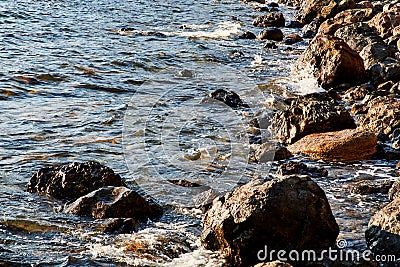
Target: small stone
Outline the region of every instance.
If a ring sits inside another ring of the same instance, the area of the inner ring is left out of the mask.
[[[277,28],[273,28],[269,29],[265,29],[260,32],[258,36],[258,39],[261,40],[265,40],[282,41],[283,39],[283,34],[281,30]]]

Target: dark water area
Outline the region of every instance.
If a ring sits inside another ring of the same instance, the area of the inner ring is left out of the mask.
[[[159,222],[149,222],[132,235],[106,235],[99,230],[100,222],[59,212],[62,203],[48,197],[25,192],[25,187],[34,171],[42,166],[77,161],[96,160],[110,167],[122,176],[130,186],[134,186],[138,177],[151,177],[151,167],[131,165],[132,161],[150,155],[157,159],[158,150],[137,146],[134,137],[141,124],[127,124],[127,111],[140,107],[151,107],[152,116],[163,115],[166,109],[154,109],[154,98],[159,102],[160,90],[175,92],[169,99],[196,99],[200,101],[222,83],[228,88],[240,90],[248,85],[261,85],[259,90],[248,95],[257,106],[291,94],[318,91],[314,80],[294,82],[294,78],[288,78],[291,64],[306,47],[306,41],[293,45],[280,44],[278,49],[262,49],[262,43],[256,40],[238,40],[238,36],[246,30],[260,31],[251,25],[254,15],[259,14],[253,5],[244,4],[239,1],[48,1],[0,1],[0,248],[0,266],[221,266],[224,261],[218,253],[202,249],[199,240],[202,214],[199,209],[170,208]],[[394,179],[393,162],[365,162],[354,164],[335,164],[323,162],[305,161],[310,165],[324,167],[329,171],[328,177],[315,179],[326,192],[341,231],[340,237],[346,239],[350,247],[365,249],[363,234],[369,219],[386,200],[386,196],[377,194],[365,196],[350,193],[345,185],[360,179]],[[229,153],[228,133],[218,130],[218,123],[206,129],[205,124],[187,123],[185,142],[196,142],[213,157],[211,147],[221,145],[222,156]],[[210,159],[205,159],[200,165],[202,182],[216,174],[229,180],[228,188],[238,181],[238,174],[245,180],[252,179],[256,165],[237,165],[231,172],[214,166],[209,172]],[[177,94],[176,88],[185,84],[167,83],[164,73],[177,73],[184,69],[192,70],[204,66],[202,72],[213,78],[184,88]],[[160,199],[168,199],[169,192],[152,181],[147,185]],[[166,168],[164,179],[184,176],[179,168]],[[172,132],[180,123],[172,117],[161,126]],[[193,102],[182,103],[175,113],[180,114],[193,110]],[[167,155],[178,150],[174,141],[161,144]],[[289,21],[295,10],[281,6],[280,9]],[[123,141],[124,131],[129,133],[131,143]],[[163,107],[172,108],[175,102],[166,100]],[[138,111],[138,120],[148,118],[147,114]],[[283,28],[284,33],[294,33],[299,29]],[[238,153],[238,163],[247,157]],[[244,76],[239,82],[231,77]],[[236,124],[227,118],[224,123]],[[200,142],[196,138],[209,141]],[[163,85],[157,88],[153,84]]]

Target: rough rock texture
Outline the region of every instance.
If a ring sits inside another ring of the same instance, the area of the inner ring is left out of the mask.
[[[395,27],[400,25],[400,6],[395,6],[387,10],[379,13],[372,18],[369,22],[369,26],[370,26],[375,29],[375,30],[381,37],[386,38],[392,35],[393,35],[393,31]]]
[[[400,198],[400,179],[397,179],[393,184],[388,193],[389,199],[392,201],[397,198]]]
[[[345,0],[341,1],[337,0],[308,0],[306,1],[301,1],[300,8],[296,14],[294,18],[303,23],[309,23],[316,18],[323,20],[332,17],[339,12],[345,10],[349,8],[354,8],[355,4],[353,0]]]
[[[297,34],[292,33],[294,34],[289,34],[285,36],[285,40],[284,41],[286,45],[291,45],[296,43],[304,41],[303,40],[303,38]]]
[[[260,16],[256,17],[253,22],[253,25],[259,27],[281,27],[285,26],[285,19],[282,13],[267,13],[267,14]]]
[[[301,175],[308,175],[311,177],[324,177],[328,176],[328,172],[325,168],[309,167],[305,164],[300,162],[295,162],[291,161],[291,162],[284,163],[279,166],[277,173],[280,175],[292,175],[296,174]]]
[[[331,161],[355,161],[369,159],[375,154],[376,150],[377,138],[375,134],[366,132],[361,132],[355,129],[342,130],[342,131],[312,134],[305,137],[288,147],[289,151],[294,154],[304,154],[309,156],[314,159],[321,159]]]
[[[372,217],[370,221],[367,229],[365,233],[366,241],[368,246],[374,254],[385,255],[394,255],[400,256],[400,198],[397,198],[390,203],[379,211]]]
[[[345,108],[340,106],[327,94],[312,94],[310,95],[302,96],[292,99],[287,100],[288,108],[275,114],[272,126],[274,132],[277,139],[287,143],[292,143],[309,134],[316,133],[335,131],[352,128],[356,128],[355,122],[349,113]]]
[[[373,14],[373,8],[367,8],[363,9],[350,9],[343,11],[339,13],[333,18],[327,20],[322,23],[319,28],[318,32],[322,34],[333,34],[339,29],[345,26],[360,22],[366,21],[372,18]]]
[[[283,41],[283,34],[281,30],[277,28],[268,28],[270,29],[265,29],[260,32],[258,36],[258,39],[263,40]]]
[[[378,97],[371,101],[366,107],[368,112],[364,117],[360,119],[360,127],[366,131],[370,131],[376,133],[391,134],[396,128],[400,128],[400,99],[389,96],[390,97]]]
[[[243,102],[239,96],[239,95],[232,91],[227,91],[223,89],[217,89],[217,90],[213,92],[208,96],[216,100],[220,101],[233,108],[249,108],[249,106]]]
[[[108,218],[110,219],[106,219],[101,223],[100,228],[100,230],[105,233],[112,234],[128,234],[133,232],[138,225],[136,221],[134,219],[130,218]]]
[[[257,252],[265,248],[278,250],[283,249],[287,251],[295,249],[299,251],[307,249],[322,249],[327,248],[335,243],[339,230],[323,190],[309,177],[288,176],[280,179],[265,181],[257,179],[219,198],[215,199],[211,208],[205,215],[204,224],[201,240],[205,247],[212,250],[221,250],[226,257],[230,266],[246,266],[257,263]]]
[[[366,76],[363,59],[342,40],[330,35],[317,35],[311,42],[309,46],[295,63],[294,68],[294,73],[302,77],[310,74],[315,77],[320,85],[325,88],[347,83],[353,84],[362,81]]]
[[[110,185],[113,186],[121,186],[122,184],[121,177],[111,169],[97,162],[89,162],[79,163],[75,162],[66,165],[41,168],[33,175],[27,186],[27,192],[35,192],[48,195],[58,199],[68,198],[71,199],[75,199],[101,187]]]
[[[124,187],[120,187],[106,186],[108,187],[103,187],[77,199],[77,200],[70,204],[66,204],[64,211],[68,213],[100,219],[109,218],[132,218],[135,220],[144,220],[148,218],[155,218],[161,215],[162,209],[158,204],[147,200],[136,192]]]

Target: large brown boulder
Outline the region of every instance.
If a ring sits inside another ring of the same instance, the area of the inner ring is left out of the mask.
[[[100,219],[109,218],[132,218],[136,220],[144,220],[148,218],[156,218],[161,214],[162,210],[159,205],[151,201],[146,200],[145,198],[136,192],[124,187],[120,187],[106,186],[108,187],[103,187],[77,199],[77,200],[72,203],[66,205],[64,211],[68,213]]]
[[[324,192],[312,179],[306,176],[299,177],[295,176],[290,176],[268,181],[257,179],[215,200],[205,216],[201,240],[205,247],[212,250],[221,250],[226,257],[230,266],[247,266],[255,264],[260,261],[270,261],[275,259],[258,259],[259,252],[267,246],[269,250],[273,249],[277,251],[282,249],[288,251],[294,250],[301,251],[308,249],[321,250],[334,245],[339,232],[338,226],[333,216],[328,202]]]
[[[76,162],[64,165],[58,166],[45,167],[38,170],[32,177],[27,186],[27,192],[34,192],[48,195],[58,199],[68,198],[69,199],[75,199],[101,187],[108,186],[122,186],[122,178],[111,169],[97,162],[91,161],[80,163]]]
[[[374,254],[381,255],[395,255],[399,258],[400,254],[400,198],[397,198],[390,203],[375,214],[371,219],[366,230],[365,235],[366,241],[368,246]]]
[[[342,131],[313,134],[306,136],[288,147],[289,151],[294,154],[304,154],[309,156],[314,159],[321,159],[331,161],[357,161],[371,158],[376,152],[377,138],[375,134],[367,132],[361,132],[355,129],[342,130]]]
[[[338,104],[329,95],[324,93],[325,94],[313,94],[304,96],[300,96],[295,98],[286,100],[287,105],[286,109],[275,114],[273,121],[272,128],[277,139],[286,143],[292,143],[309,134],[316,133],[335,131],[352,128],[356,128],[354,120],[346,109]]]
[[[376,98],[369,103],[366,107],[367,113],[364,117],[360,119],[360,127],[366,131],[370,131],[376,133],[391,134],[395,129],[400,128],[400,99],[388,96],[389,97],[380,97]]]
[[[304,76],[310,75],[315,77],[320,85],[325,88],[347,83],[352,84],[362,81],[366,76],[363,60],[358,53],[353,50],[342,40],[336,37],[329,35],[317,35],[311,42],[309,46],[295,63],[294,68],[294,73],[301,77]]]

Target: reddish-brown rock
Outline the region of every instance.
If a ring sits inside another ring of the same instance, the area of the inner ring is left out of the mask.
[[[342,131],[313,134],[306,136],[288,147],[289,151],[294,154],[304,154],[309,156],[314,159],[320,159],[332,161],[355,161],[368,159],[376,153],[377,138],[375,134],[366,132],[361,132],[355,129],[342,130]]]

